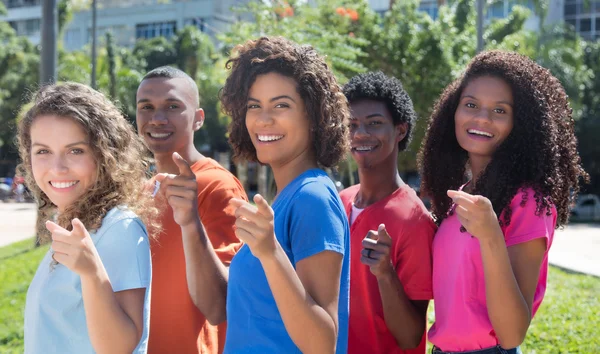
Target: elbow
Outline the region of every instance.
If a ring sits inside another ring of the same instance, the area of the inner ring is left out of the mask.
[[[509,333],[502,334],[498,333],[497,334],[498,341],[501,347],[505,349],[511,349],[515,348],[519,346],[524,342],[527,332],[527,328],[524,329],[512,331]]]
[[[421,333],[416,333],[410,336],[406,336],[406,334],[403,338],[402,336],[395,335],[396,342],[399,348],[403,350],[409,350],[417,348],[420,344],[423,338],[424,334],[424,332],[419,332]]]
[[[226,321],[226,312],[224,309],[223,311],[219,310],[216,310],[209,313],[205,314],[205,316],[207,320],[211,325],[216,326]]]
[[[196,307],[204,316],[209,323],[214,326],[218,325],[222,323],[226,320],[226,305],[225,301],[218,300],[207,306],[208,304],[200,302],[197,296],[193,296],[190,293],[193,302]]]

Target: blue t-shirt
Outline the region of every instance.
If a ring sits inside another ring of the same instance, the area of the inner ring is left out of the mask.
[[[347,353],[349,301],[349,226],[343,206],[334,185],[325,172],[319,169],[314,169],[304,172],[283,189],[273,205],[275,235],[294,267],[301,260],[327,250],[341,253],[343,257],[339,296],[337,353]],[[276,304],[260,261],[253,256],[248,246],[244,245],[234,257],[230,266],[227,299],[227,329],[225,353],[301,353],[287,332]]]
[[[24,336],[25,353],[94,353],[88,333],[81,289],[80,277],[62,264],[52,265],[51,251],[47,251],[29,287],[26,298]],[[90,234],[110,280],[114,292],[132,289],[146,288],[144,303],[144,325],[142,337],[133,353],[146,353],[148,337],[149,323],[151,268],[151,259],[147,231],[140,219],[131,210],[121,207],[111,209],[104,218],[101,227],[94,233]]]

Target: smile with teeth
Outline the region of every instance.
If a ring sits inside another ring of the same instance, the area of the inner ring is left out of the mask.
[[[148,135],[153,138],[159,139],[163,139],[168,137],[173,134],[171,133],[161,133],[152,132],[148,133]]]
[[[65,189],[73,186],[79,182],[77,181],[61,182],[57,182],[51,181],[49,182],[54,188],[61,189]]]
[[[257,137],[259,141],[264,142],[271,142],[279,140],[283,138],[283,135],[258,135]]]
[[[370,145],[366,145],[364,146],[357,146],[352,148],[353,150],[358,151],[369,151],[373,150],[376,146],[375,145],[369,146]]]
[[[466,131],[470,134],[471,134],[488,137],[492,138],[493,136],[493,134],[487,132],[474,129],[469,129]]]

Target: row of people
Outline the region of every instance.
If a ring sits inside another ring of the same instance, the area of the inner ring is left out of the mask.
[[[411,100],[399,81],[376,72],[358,75],[341,88],[325,61],[313,48],[278,37],[257,39],[238,46],[226,66],[231,70],[219,97],[224,111],[231,119],[229,138],[235,158],[270,165],[278,192],[271,206],[258,194],[250,203],[239,181],[215,161],[202,155],[194,146],[194,133],[202,127],[205,119],[194,80],[175,68],[163,67],[150,71],[137,90],[137,134],[107,97],[81,84],[67,83],[41,88],[19,126],[20,169],[47,220],[39,235],[52,243],[29,288],[25,313],[25,352],[114,353],[124,352],[177,353],[425,353],[427,310],[430,299],[435,299],[435,321],[428,334],[436,353],[517,353],[544,295],[548,268],[547,257],[555,228],[567,222],[569,201],[577,195],[580,179],[587,177],[580,164],[567,97],[557,78],[528,58],[509,52],[485,52],[475,57],[460,78],[447,87],[434,108],[419,154],[423,194],[432,199],[431,214],[398,173],[398,154],[408,148],[417,118]],[[322,168],[335,166],[349,151],[358,166],[360,183],[339,193]],[[144,146],[153,153],[157,174],[147,181]]]

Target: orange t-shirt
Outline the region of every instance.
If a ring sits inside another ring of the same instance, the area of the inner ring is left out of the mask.
[[[150,331],[148,353],[152,354],[175,353],[181,354],[194,353],[222,353],[225,339],[226,325],[212,326],[191,300],[187,286],[185,262],[181,230],[173,218],[172,209],[167,205],[161,205],[164,209],[161,218],[163,230],[156,241],[151,242],[152,262],[153,273],[151,291]],[[198,208],[201,219],[211,243],[221,261],[227,266],[242,244],[235,235],[233,227],[235,223],[234,209],[229,202],[232,197],[247,199],[246,193],[238,179],[212,159],[207,158],[192,164],[191,169],[195,173],[198,185]]]

